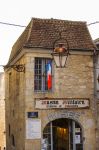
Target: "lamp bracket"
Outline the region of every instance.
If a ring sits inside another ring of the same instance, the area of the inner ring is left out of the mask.
[[[53,48],[54,50],[56,46],[57,48],[57,45],[61,44],[65,46],[64,47],[69,51],[69,44],[67,39],[65,37],[64,39],[64,35],[62,38],[62,33],[65,32],[66,32],[66,30],[63,30],[58,32],[59,33],[59,37],[53,42]]]
[[[12,68],[18,72],[25,72],[25,65],[21,64],[19,65],[13,65]]]
[[[24,64],[20,64],[18,65],[7,65],[4,67],[8,68],[12,68],[18,72],[25,72],[25,65]]]

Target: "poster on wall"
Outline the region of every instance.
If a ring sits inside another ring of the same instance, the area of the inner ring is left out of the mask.
[[[46,138],[44,139],[42,139],[42,145],[41,148],[42,146],[41,150],[47,150],[48,144],[48,139]]]
[[[26,122],[26,139],[41,139],[41,120],[39,119],[27,119]]]
[[[75,142],[76,144],[80,144],[80,135],[75,135]]]
[[[42,142],[42,149],[40,150],[46,150],[48,146],[48,138],[44,138],[46,139],[42,139],[41,144]]]

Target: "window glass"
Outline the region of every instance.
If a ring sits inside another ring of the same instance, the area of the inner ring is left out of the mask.
[[[47,91],[52,89],[52,61],[51,59],[43,58],[35,58],[35,62],[34,73],[34,90],[37,91]]]

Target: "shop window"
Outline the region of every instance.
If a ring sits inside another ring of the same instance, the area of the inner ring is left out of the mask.
[[[51,150],[83,150],[83,140],[82,129],[79,124],[79,123],[71,119],[64,118],[60,118],[48,123],[44,129],[43,131],[42,148],[42,149]]]
[[[36,91],[40,91],[44,92],[47,91],[51,91],[52,89],[52,61],[51,59],[43,58],[35,58],[35,62],[34,73],[34,90]]]

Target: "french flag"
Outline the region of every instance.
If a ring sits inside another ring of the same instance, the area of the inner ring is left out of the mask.
[[[47,66],[47,79],[48,89],[51,89],[52,87],[52,68],[51,61],[48,61]]]

